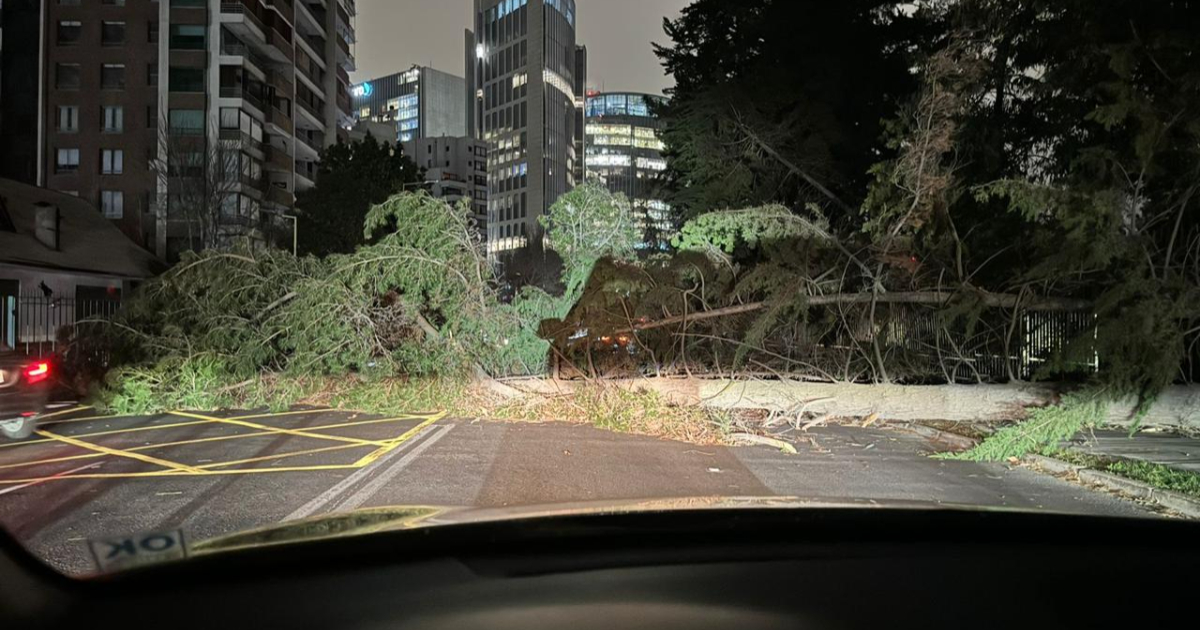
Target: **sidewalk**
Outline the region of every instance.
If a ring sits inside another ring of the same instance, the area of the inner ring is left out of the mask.
[[[1073,440],[1063,444],[1064,448],[1084,454],[1099,457],[1135,460],[1167,466],[1178,470],[1200,474],[1200,440],[1179,435],[1156,433],[1140,433],[1130,438],[1128,433],[1117,431],[1096,431],[1079,435]]]

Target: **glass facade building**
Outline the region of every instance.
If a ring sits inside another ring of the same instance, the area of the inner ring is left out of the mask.
[[[610,191],[622,193],[630,199],[643,235],[643,247],[649,249],[664,249],[676,230],[670,207],[662,198],[662,177],[667,165],[663,155],[664,146],[660,138],[663,123],[653,115],[653,106],[662,102],[662,97],[633,93],[589,93],[586,101],[585,160],[587,178],[599,179]]]
[[[486,144],[488,157],[488,249],[491,256],[523,249],[540,237],[538,219],[560,196],[576,186],[582,152],[579,147],[579,111],[585,51],[576,45],[575,0],[474,0],[474,31],[467,31],[466,64],[469,87],[469,133]]]
[[[397,132],[393,142],[409,142],[421,138],[466,136],[466,83],[464,79],[429,67],[414,66],[409,70],[357,84],[351,88],[352,108],[356,121],[390,122],[395,124]]]

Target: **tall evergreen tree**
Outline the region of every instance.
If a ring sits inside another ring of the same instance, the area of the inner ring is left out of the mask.
[[[422,182],[423,174],[414,162],[403,154],[398,146],[377,140],[368,134],[362,141],[335,144],[323,152],[315,187],[299,196],[297,203],[299,211],[299,245],[302,254],[326,255],[336,253],[352,253],[356,247],[365,243],[363,224],[371,208],[406,189],[414,189]]]
[[[916,85],[908,61],[917,22],[899,9],[901,2],[882,0],[697,0],[664,25],[671,44],[655,48],[666,70],[677,81],[661,114],[667,123],[664,138],[668,146],[670,199],[684,219],[709,211],[778,202],[794,207],[811,200],[845,217],[863,198],[869,166],[880,158],[880,121],[894,114],[896,102],[910,94]]]

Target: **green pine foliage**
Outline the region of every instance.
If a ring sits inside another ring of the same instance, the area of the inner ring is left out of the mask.
[[[1073,437],[1084,427],[1101,425],[1110,406],[1105,399],[1093,392],[1072,394],[1064,397],[1060,404],[1031,411],[1028,420],[1002,429],[966,453],[939,456],[946,459],[987,462],[995,462],[1022,457],[1031,452],[1049,452],[1057,450],[1059,443]]]
[[[564,283],[576,293],[556,297],[529,286],[507,305],[499,300],[499,282],[473,223],[468,203],[451,206],[422,192],[395,195],[369,210],[360,229],[367,244],[347,254],[297,258],[280,251],[229,250],[188,254],[178,266],[146,285],[114,319],[86,324],[77,336],[74,356],[110,355],[117,368],[107,376],[104,397],[111,410],[134,414],[173,408],[220,408],[238,404],[278,405],[306,392],[306,380],[351,375],[374,382],[393,377],[471,379],[481,375],[544,374],[549,344],[538,336],[540,322],[565,315],[577,297],[586,276],[601,257],[631,258],[638,238],[628,203],[593,184],[564,196],[545,219],[550,236],[567,262]]]

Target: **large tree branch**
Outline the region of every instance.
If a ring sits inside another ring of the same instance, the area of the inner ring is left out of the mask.
[[[806,303],[811,306],[870,304],[874,301],[880,304],[942,305],[952,300],[958,294],[949,292],[928,291],[924,292],[888,293],[876,295],[872,292],[815,296],[808,299]],[[1065,298],[1042,297],[1023,300],[1020,295],[981,293],[977,295],[985,307],[1012,309],[1019,305],[1028,310],[1037,311],[1073,311],[1090,309],[1092,305],[1091,301]],[[663,328],[682,323],[686,320],[690,322],[731,316],[755,312],[766,308],[767,302],[755,302],[710,311],[675,317],[635,325],[631,328],[616,331],[612,334],[621,334]]]
[[[854,209],[844,202],[829,189],[807,172],[782,155],[766,142],[748,126],[742,122],[740,117],[735,109],[735,124],[742,133],[765,153],[782,164],[791,172],[802,179],[841,209],[849,213],[855,213]]]

